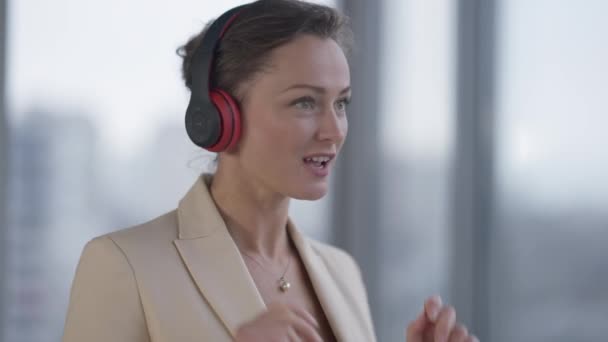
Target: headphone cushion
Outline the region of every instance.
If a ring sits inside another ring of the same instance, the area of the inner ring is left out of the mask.
[[[221,125],[221,130],[219,139],[217,143],[207,148],[207,150],[214,152],[221,152],[234,146],[239,140],[241,133],[241,117],[239,108],[235,100],[231,96],[221,89],[215,89],[210,92],[210,98],[217,110],[220,117]]]

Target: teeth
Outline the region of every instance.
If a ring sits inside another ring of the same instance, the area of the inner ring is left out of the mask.
[[[327,162],[331,159],[328,157],[324,156],[320,156],[318,157],[306,158],[306,161],[313,161],[317,163],[326,162]]]

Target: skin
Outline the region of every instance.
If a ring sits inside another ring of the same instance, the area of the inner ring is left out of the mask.
[[[456,311],[452,306],[444,305],[440,297],[436,295],[427,299],[421,312],[417,318],[409,324],[406,330],[406,341],[411,342],[480,342],[474,335],[469,334],[468,329],[463,325],[456,322]]]
[[[243,258],[268,308],[266,312],[240,327],[235,341],[333,341],[334,337],[314,292],[302,263],[286,231],[290,198],[313,200],[323,197],[329,189],[328,176],[320,177],[309,170],[303,160],[305,156],[320,153],[338,154],[346,137],[348,128],[346,106],[351,94],[348,61],[336,41],[302,34],[292,41],[273,50],[269,57],[269,67],[242,86],[243,97],[240,104],[243,123],[243,134],[240,141],[233,149],[220,153],[219,163],[211,187],[211,193],[232,237],[242,253],[252,257]],[[475,341],[462,326],[455,324],[455,313],[452,307],[443,306],[436,296],[426,302],[420,317],[407,327],[407,342],[470,342]],[[281,275],[290,259],[292,263],[286,276],[293,284],[289,292],[281,293],[269,279],[273,275]],[[331,172],[335,157],[326,168]]]
[[[328,177],[320,178],[310,173],[303,161],[303,157],[315,153],[326,152],[339,153],[347,133],[347,121],[344,102],[350,95],[350,77],[347,60],[339,46],[333,40],[304,35],[270,52],[270,69],[262,73],[245,87],[246,97],[240,104],[243,118],[243,133],[241,139],[234,150],[221,153],[211,192],[219,207],[235,223],[234,235],[243,248],[271,259],[285,256],[288,244],[285,228],[290,198],[313,200],[323,197],[328,191]],[[302,84],[309,87],[294,87]]]
[[[244,86],[245,99],[240,102],[243,122],[243,134],[235,149],[221,153],[211,188],[211,192],[232,236],[242,253],[254,257],[262,266],[246,257],[244,259],[264,301],[269,304],[267,312],[239,330],[237,341],[289,341],[297,338],[330,341],[334,338],[326,318],[320,306],[303,265],[287,234],[286,227],[290,198],[317,200],[328,192],[328,177],[319,177],[310,172],[302,158],[317,153],[339,153],[347,133],[346,102],[350,95],[350,78],[348,64],[340,47],[332,39],[322,39],[312,36],[302,36],[270,52],[270,67]],[[294,286],[287,292],[282,294],[269,279],[282,274],[289,260],[291,264],[286,276]]]

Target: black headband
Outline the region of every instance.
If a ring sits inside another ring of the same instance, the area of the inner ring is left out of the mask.
[[[208,97],[210,86],[213,63],[216,51],[221,39],[232,22],[237,16],[242,9],[249,5],[242,5],[231,9],[223,14],[211,24],[204,36],[199,46],[193,55],[191,65],[191,75],[192,83],[191,87],[192,95]]]

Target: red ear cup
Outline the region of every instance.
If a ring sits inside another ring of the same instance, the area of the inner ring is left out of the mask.
[[[215,89],[211,77],[213,73],[214,58],[220,42],[230,25],[240,12],[240,11],[250,5],[246,4],[234,8],[226,12],[213,22],[203,36],[200,45],[193,54],[190,70],[192,76],[191,93],[190,101],[186,110],[185,121],[187,134],[194,144],[212,152],[220,152],[235,146],[241,136],[241,115],[237,102],[227,93],[219,89]]]
[[[221,120],[221,131],[219,139],[217,143],[207,148],[207,150],[214,152],[220,152],[232,147],[238,142],[241,134],[241,116],[239,108],[235,100],[227,93],[219,89],[210,90],[210,99],[216,108]]]
[[[238,104],[236,100],[231,96],[227,93],[220,89],[215,90],[220,93],[224,98],[228,104],[231,109],[233,121],[232,123],[233,127],[231,138],[226,149],[232,148],[240,140],[242,129],[242,118],[240,109]]]

